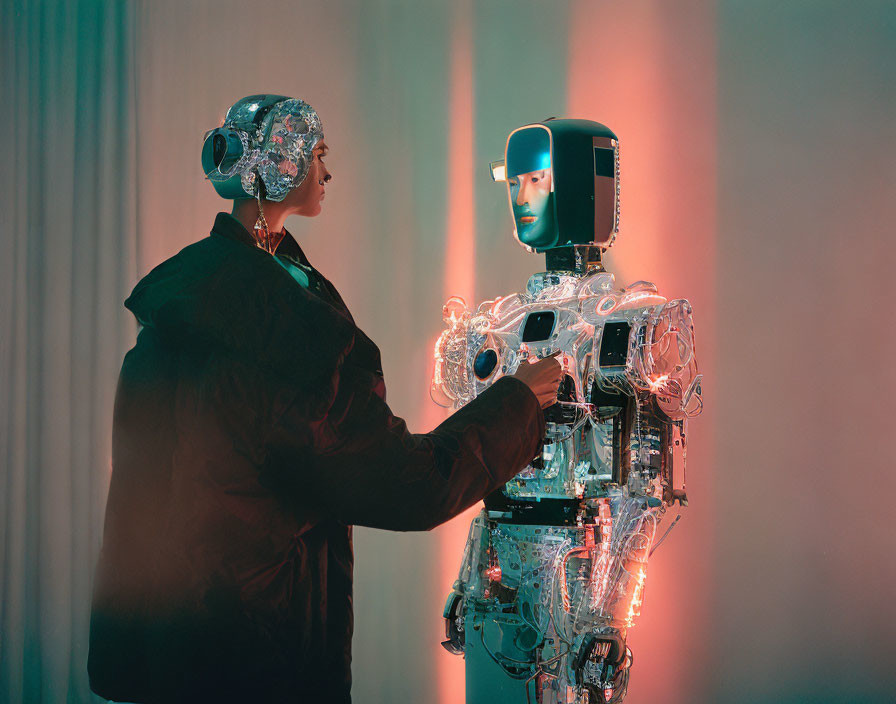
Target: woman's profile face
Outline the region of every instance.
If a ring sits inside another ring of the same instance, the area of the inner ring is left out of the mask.
[[[308,217],[313,217],[321,213],[321,203],[325,195],[325,185],[332,177],[323,161],[329,150],[325,141],[321,139],[312,152],[313,160],[308,172],[302,183],[288,193],[283,202],[289,206],[289,212]]]

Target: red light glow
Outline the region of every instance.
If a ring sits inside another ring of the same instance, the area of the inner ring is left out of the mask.
[[[623,285],[638,278],[653,281],[671,298],[688,297],[699,317],[698,333],[712,330],[715,319],[716,142],[717,138],[716,3],[709,0],[678,4],[648,0],[614,3],[574,0],[570,3],[567,116],[596,120],[612,128],[620,140],[621,197],[620,233],[606,257],[606,265]],[[694,700],[693,692],[703,690],[710,675],[701,664],[707,660],[708,609],[712,570],[712,440],[714,432],[711,415],[703,414],[689,449],[689,461],[701,470],[700,499],[692,502],[683,531],[651,563],[652,601],[631,636],[641,664],[641,675],[632,679],[628,695],[631,701],[661,701],[667,704],[682,704]],[[701,372],[713,379],[714,363],[711,334],[702,334],[699,353]],[[678,566],[683,561],[690,566],[686,575]]]
[[[499,564],[495,564],[486,569],[485,573],[489,580],[496,583],[500,583],[502,576],[502,572],[501,568]]]
[[[626,621],[626,627],[629,628],[634,624],[634,618],[640,615],[644,586],[646,578],[646,567],[643,566],[639,568],[636,578],[636,582],[629,608]]]
[[[443,299],[474,300],[475,245],[473,135],[473,76],[472,5],[470,0],[462,0],[454,4],[451,49],[450,113],[448,143],[449,160],[447,178],[449,208],[445,225],[445,249],[443,279]],[[454,581],[471,520],[479,511],[481,504],[477,504],[439,528],[438,582],[446,591]],[[438,648],[436,667],[436,690],[438,704],[462,704],[465,699],[464,659],[449,654]]]

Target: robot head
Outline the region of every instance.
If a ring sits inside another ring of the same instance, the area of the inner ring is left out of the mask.
[[[321,122],[315,110],[302,100],[280,95],[252,95],[239,100],[228,110],[222,126],[205,134],[201,157],[203,170],[221,197],[231,199],[262,197],[272,201],[282,201],[288,192],[302,183],[313,161],[312,152],[315,146],[323,137]]]
[[[619,191],[618,142],[615,134],[604,125],[593,121],[551,118],[542,122],[519,127],[508,136],[504,160],[491,163],[493,179],[507,182],[510,208],[515,224],[515,237],[526,249],[542,252],[553,248],[574,245],[596,245],[606,250],[611,245],[618,230]]]

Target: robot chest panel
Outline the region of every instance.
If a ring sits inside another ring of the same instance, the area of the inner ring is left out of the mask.
[[[478,329],[472,327],[468,345],[468,374],[477,394],[503,375],[514,373],[519,365],[558,351],[566,373],[575,383],[575,387],[580,389],[584,380],[582,376],[587,373],[585,357],[592,348],[595,327],[584,320],[576,304],[559,305],[543,304],[531,304],[522,309],[516,309],[497,319],[492,319]]]

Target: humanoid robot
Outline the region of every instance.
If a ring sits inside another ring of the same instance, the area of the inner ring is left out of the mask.
[[[648,558],[678,519],[660,535],[660,525],[669,506],[687,504],[685,489],[686,422],[702,410],[701,378],[697,370],[691,307],[685,299],[667,301],[652,283],[640,281],[622,289],[601,265],[601,253],[613,244],[619,225],[619,152],[616,134],[598,122],[551,118],[515,129],[507,139],[504,161],[491,162],[492,177],[507,184],[515,237],[528,251],[546,254],[546,271],[531,275],[525,290],[469,309],[461,298],[449,298],[443,311],[446,327],[436,345],[432,397],[439,405],[461,407],[518,365],[557,352],[564,370],[556,404],[545,410],[546,429],[542,452],[505,486],[485,499],[485,507],[471,525],[458,577],[445,607],[446,649],[466,658],[466,704],[593,704],[623,701],[633,657],[625,642],[643,601]]]

